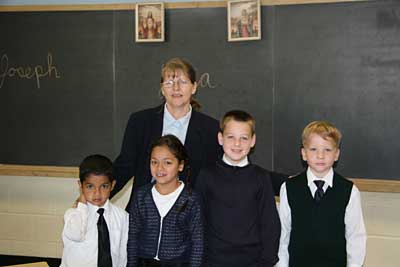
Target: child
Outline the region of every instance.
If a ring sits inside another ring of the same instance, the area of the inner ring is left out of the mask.
[[[128,247],[128,267],[140,266],[147,267],[157,266],[180,267],[197,267],[201,265],[203,250],[203,229],[200,211],[200,204],[197,196],[188,186],[188,177],[186,177],[186,185],[180,181],[178,175],[188,168],[188,157],[184,147],[177,137],[170,135],[165,135],[154,142],[151,147],[150,166],[151,173],[156,182],[140,187],[134,195],[134,201],[131,206],[130,217]]]
[[[280,224],[275,202],[270,173],[266,170],[256,165],[249,163],[247,156],[256,143],[255,122],[251,115],[243,111],[235,110],[225,114],[220,124],[220,132],[218,136],[219,143],[223,148],[224,154],[221,160],[217,161],[214,165],[202,170],[197,180],[197,189],[201,197],[205,220],[205,267],[238,267],[273,266],[278,260],[277,254],[279,245]]]
[[[64,246],[61,267],[125,267],[127,260],[126,249],[128,230],[128,213],[122,209],[112,204],[108,199],[111,191],[115,185],[113,174],[112,162],[107,158],[101,155],[92,155],[85,158],[79,167],[79,175],[80,179],[79,183],[80,195],[74,204],[73,208],[66,211],[64,218],[65,223],[62,235]]]
[[[336,127],[326,121],[314,121],[307,125],[303,131],[302,138],[303,149],[301,149],[302,159],[308,163],[308,170],[282,184],[280,195],[280,212],[282,228],[279,255],[280,262],[276,266],[283,267],[311,267],[315,266],[322,267],[351,267],[362,266],[364,260],[366,247],[366,235],[360,201],[360,194],[356,186],[350,181],[345,179],[333,170],[333,166],[339,158],[340,150],[341,133]]]

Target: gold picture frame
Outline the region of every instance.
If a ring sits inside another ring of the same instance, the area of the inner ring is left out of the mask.
[[[238,41],[257,40],[261,40],[261,15],[260,0],[233,0],[227,2],[227,8],[228,14],[227,18],[228,28],[228,41]]]
[[[140,3],[136,4],[135,15],[135,42],[164,42],[165,31],[164,13],[164,3],[160,2],[155,3]]]

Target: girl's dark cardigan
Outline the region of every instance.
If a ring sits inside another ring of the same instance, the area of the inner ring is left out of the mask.
[[[196,192],[190,192],[186,185],[171,209],[163,219],[160,244],[158,248],[161,218],[152,196],[151,190],[154,184],[148,184],[139,188],[134,194],[134,201],[131,206],[128,242],[128,267],[138,266],[138,258],[153,259],[156,255],[158,250],[158,258],[162,261],[171,262],[187,262],[187,266],[193,267],[197,267],[201,265],[203,253],[203,226],[199,200]]]

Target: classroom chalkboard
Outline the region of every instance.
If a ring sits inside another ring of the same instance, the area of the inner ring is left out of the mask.
[[[276,51],[275,56],[277,69],[274,112],[276,120],[274,135],[276,137],[274,151],[275,164],[279,170],[295,171],[299,156],[295,156],[300,146],[300,136],[302,127],[312,120],[323,119],[333,122],[344,133],[338,170],[350,177],[368,177],[398,179],[397,168],[400,157],[400,144],[396,139],[400,129],[398,118],[400,111],[400,35],[395,33],[400,29],[400,1],[378,1],[360,3],[301,6],[280,6],[275,23]]]
[[[400,2],[383,1],[262,7],[262,41],[227,42],[226,8],[198,8],[166,9],[166,41],[161,43],[134,43],[134,11],[14,12],[0,13],[0,28],[2,35],[0,45],[0,116],[2,123],[0,134],[0,163],[45,165],[76,166],[87,154],[102,153],[112,158],[118,154],[129,113],[160,104],[159,87],[161,65],[169,58],[179,56],[187,59],[196,66],[200,85],[197,96],[203,106],[202,111],[218,119],[229,109],[245,109],[255,116],[257,123],[257,145],[251,159],[266,168],[293,174],[303,169],[299,153],[301,129],[311,120],[326,119],[337,125],[344,134],[341,159],[337,168],[343,175],[351,177],[397,179],[396,160],[400,158],[400,146],[395,137],[400,128],[396,119],[399,112],[400,56]]]

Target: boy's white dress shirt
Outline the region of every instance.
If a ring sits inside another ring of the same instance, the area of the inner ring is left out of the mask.
[[[356,186],[353,183],[350,199],[346,208],[345,215],[345,236],[346,240],[347,262],[347,267],[361,267],[364,261],[366,250],[366,232],[364,224],[361,206],[360,193]],[[289,266],[289,257],[288,246],[290,241],[291,223],[291,211],[287,197],[286,183],[284,183],[281,188],[280,193],[279,213],[281,222],[281,232],[279,254],[278,252],[279,262],[274,266],[279,267],[285,267]],[[324,178],[317,178],[308,167],[307,172],[307,183],[313,197],[317,188],[313,180],[321,180],[325,181],[323,188],[324,192],[330,187],[333,187],[333,179],[334,173],[332,167]]]
[[[113,267],[126,267],[127,261],[127,244],[129,223],[128,214],[126,211],[114,205],[108,199],[103,207],[96,206],[89,203],[85,204],[79,202],[77,208],[72,208],[67,210],[64,216],[64,227],[62,235],[64,246],[62,261],[60,267],[97,267],[98,245],[98,236],[97,223],[99,215],[96,211],[100,208],[105,208],[104,217],[106,221],[109,233],[110,239],[111,254]]]
[[[231,166],[242,167],[247,166],[249,163],[248,158],[247,156],[240,161],[239,163],[235,164],[231,163],[228,159],[226,155],[224,154],[222,158],[223,162],[224,162],[229,165]]]

